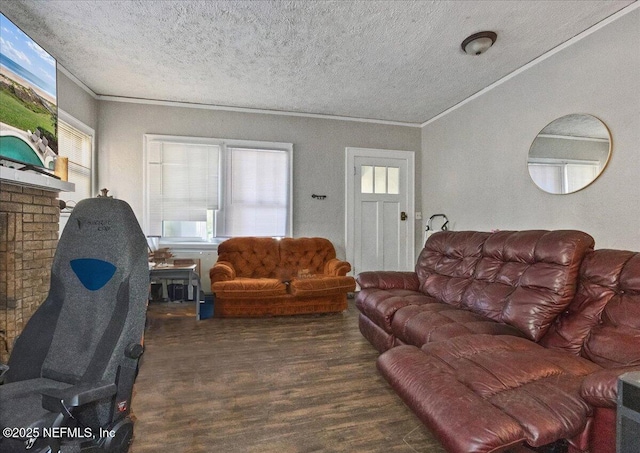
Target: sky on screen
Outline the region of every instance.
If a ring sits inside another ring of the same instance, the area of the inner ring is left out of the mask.
[[[2,14],[0,14],[0,53],[4,57],[1,61],[3,66],[21,76],[26,76],[4,59],[7,58],[35,77],[25,77],[31,82],[35,84],[40,88],[55,97],[56,91],[56,60],[37,44]]]

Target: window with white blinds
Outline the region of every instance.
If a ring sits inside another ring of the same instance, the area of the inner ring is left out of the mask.
[[[77,202],[85,198],[89,198],[93,196],[92,183],[92,161],[93,135],[84,132],[59,118],[58,123],[58,155],[69,158],[68,165],[68,180],[75,184],[75,192],[65,193],[64,196],[65,201],[70,201]]]
[[[289,236],[291,229],[291,188],[290,171],[292,144],[272,143],[187,137],[145,135],[146,175],[146,191],[145,228],[148,235],[162,236],[164,241],[209,241],[218,237],[241,236]]]
[[[225,236],[286,236],[288,199],[288,152],[280,150],[255,149],[228,147],[229,160],[228,179],[229,193],[225,218]]]
[[[217,210],[219,206],[218,186],[219,172],[220,146],[213,144],[184,143],[156,140],[147,143],[148,168],[147,174],[149,207],[148,208],[149,234],[153,235],[177,237],[200,237],[203,225],[207,220],[207,212]]]
[[[539,187],[548,192],[553,193],[571,193],[579,190],[587,186],[597,176],[601,169],[600,163],[596,161],[559,160],[552,159],[529,159],[528,167],[530,175]]]

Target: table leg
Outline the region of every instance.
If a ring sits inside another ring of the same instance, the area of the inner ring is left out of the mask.
[[[161,279],[162,283],[162,297],[163,301],[167,301],[169,300],[167,282],[165,278]]]
[[[187,290],[188,288],[187,295],[187,299],[190,300],[194,298],[193,295],[193,283],[191,279],[187,281]]]
[[[198,275],[195,275],[196,289],[196,293],[194,299],[195,299],[196,307],[196,319],[199,320],[201,319],[200,314],[200,287],[201,285],[200,280]]]

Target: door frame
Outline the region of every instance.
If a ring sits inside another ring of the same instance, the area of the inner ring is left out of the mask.
[[[415,262],[415,151],[349,147],[345,147],[345,184],[346,188],[345,201],[345,249],[347,262],[354,263],[355,254],[355,160],[360,157],[369,158],[391,158],[405,160],[407,164],[407,204],[408,224],[406,258],[408,266],[413,266]]]

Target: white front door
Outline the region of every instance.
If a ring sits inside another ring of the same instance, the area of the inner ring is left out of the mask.
[[[354,274],[370,270],[411,270],[414,266],[414,256],[413,169],[414,153],[405,151],[380,150],[353,148],[347,148],[347,259],[352,265]]]

